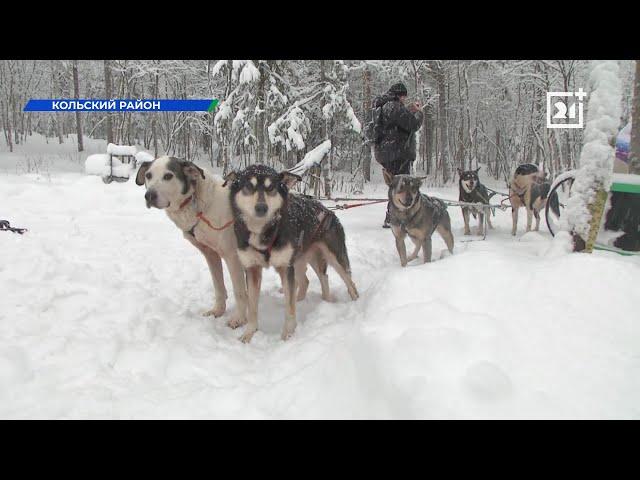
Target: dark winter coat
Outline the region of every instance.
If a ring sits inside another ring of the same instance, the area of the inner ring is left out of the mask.
[[[421,126],[423,119],[423,113],[419,110],[413,114],[393,95],[388,93],[376,98],[374,108],[382,107],[383,140],[375,148],[376,161],[393,174],[409,173],[410,163],[414,161],[416,156],[415,139],[415,133]]]

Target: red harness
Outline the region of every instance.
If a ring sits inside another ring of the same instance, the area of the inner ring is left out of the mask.
[[[215,226],[205,217],[201,211],[196,213],[196,218],[203,221],[206,225],[212,229],[217,231],[221,231],[233,224],[235,220],[233,218],[227,223],[220,227]],[[184,208],[192,199],[194,195],[190,195],[180,204],[179,209]],[[195,225],[191,230],[192,232]]]

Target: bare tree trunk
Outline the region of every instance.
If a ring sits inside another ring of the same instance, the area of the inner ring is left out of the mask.
[[[264,164],[266,156],[265,121],[266,108],[265,95],[265,85],[267,77],[264,64],[257,61],[254,61],[258,66],[260,74],[257,91],[257,101],[256,106],[257,110],[256,119],[256,123],[257,163]]]
[[[51,63],[52,98],[59,98],[61,94],[61,86],[58,78],[57,77],[56,64],[54,60]],[[62,114],[57,113],[59,114],[55,114],[55,128],[59,143],[60,144],[64,143],[63,136],[63,118]]]
[[[13,95],[13,87],[14,83],[13,72],[10,67],[9,70],[10,80],[9,97],[7,98],[7,102],[5,102],[5,121],[7,136],[7,140],[10,152],[13,152],[12,127],[11,120],[9,114],[9,107],[10,99]]]
[[[633,99],[632,103],[631,120],[632,124],[631,133],[629,159],[629,173],[636,174],[640,174],[640,60],[636,60],[635,76],[633,90]]]
[[[104,70],[105,92],[106,99],[109,100],[112,98],[112,84],[110,62],[109,60],[104,60]],[[108,111],[106,120],[107,140],[108,143],[114,143],[112,120],[111,115]]]
[[[157,115],[153,115],[151,127],[152,131],[154,147],[154,157],[157,158],[158,156],[158,146],[157,123]],[[156,70],[154,81],[154,99],[157,99],[159,96],[159,77]]]
[[[369,69],[366,66],[363,70],[363,108],[365,124],[371,121],[370,115],[372,107],[371,104],[371,74]],[[371,148],[366,148],[364,152],[363,163],[363,176],[365,181],[371,181],[371,164],[373,149]]]
[[[76,120],[77,141],[78,147],[78,151],[81,152],[83,151],[83,143],[82,126],[80,113],[81,112],[77,111],[75,112]],[[76,100],[79,99],[79,89],[78,66],[78,61],[74,60],[72,69],[73,73],[74,97]]]
[[[443,182],[446,183],[449,179],[448,152],[449,154],[448,133],[448,127],[446,107],[446,81],[444,67],[441,64],[437,77],[438,107],[439,111],[438,116],[440,135],[440,150]]]
[[[424,168],[427,175],[431,174],[432,170],[433,139],[434,129],[433,109],[431,105],[427,105],[424,110],[424,122],[423,126],[424,146],[425,151],[424,154]]]
[[[229,154],[230,145],[229,132],[224,132],[221,136],[221,140],[223,156],[222,175],[226,176],[229,170],[230,155]],[[231,92],[232,74],[232,60],[227,60],[227,80],[225,92],[225,102]]]
[[[5,116],[6,122],[6,130],[7,134],[6,137],[10,152],[14,152],[13,151],[12,130],[11,121],[8,114],[8,105],[5,105],[6,112],[7,112]]]
[[[334,143],[332,137],[331,148],[329,153],[321,164],[322,178],[323,176],[325,193],[327,198],[331,198],[331,181],[333,166],[333,159]],[[323,139],[329,139],[333,130],[332,125],[327,125],[327,121],[323,121],[322,134]],[[325,64],[325,60],[320,60],[320,78],[322,82],[326,81]]]

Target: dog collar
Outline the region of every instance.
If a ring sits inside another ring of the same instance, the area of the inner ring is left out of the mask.
[[[417,215],[421,208],[417,208],[415,212],[406,220],[404,221],[400,221],[400,225],[403,230],[406,230],[406,225],[408,225]],[[406,210],[407,212],[411,210],[418,202],[421,196],[420,192],[416,197],[416,198],[412,203],[410,207]]]
[[[191,195],[185,199],[179,206],[179,209],[181,209],[183,208],[192,200],[193,196],[194,195]]]
[[[277,235],[275,235],[270,243],[266,249],[258,249],[252,246],[253,249],[260,253],[264,255],[266,260],[268,261],[270,257],[272,249],[274,245],[277,238]]]
[[[277,240],[279,232],[279,223],[281,218],[278,214],[278,216],[274,218],[275,222],[275,229],[272,237],[267,246],[267,248],[263,249],[259,249],[252,245],[250,245],[254,250],[260,253],[265,256],[265,260],[268,261],[269,259],[274,245]]]

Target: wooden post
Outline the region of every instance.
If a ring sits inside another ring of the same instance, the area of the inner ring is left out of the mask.
[[[76,110],[75,114],[76,120],[77,142],[79,152],[83,152],[83,139],[81,117],[80,112]],[[79,89],[78,66],[78,61],[74,59],[72,66],[73,77],[74,91],[74,97],[76,100],[79,99]]]

